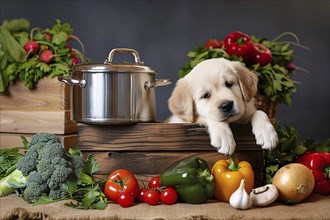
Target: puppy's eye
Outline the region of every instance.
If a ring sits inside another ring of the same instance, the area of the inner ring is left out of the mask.
[[[233,82],[226,82],[225,85],[227,88],[231,88],[233,86]]]
[[[204,93],[201,98],[203,99],[207,99],[211,97],[210,96],[211,94],[207,92],[208,93]]]

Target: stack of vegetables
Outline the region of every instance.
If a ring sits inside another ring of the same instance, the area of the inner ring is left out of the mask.
[[[299,42],[297,37],[292,33],[285,33],[272,40],[248,35],[239,31],[235,31],[227,36],[225,39],[209,39],[204,45],[200,45],[187,54],[190,59],[182,69],[178,73],[179,77],[182,78],[187,74],[199,63],[204,60],[214,58],[223,58],[241,62],[258,76],[259,80],[258,89],[259,95],[265,97],[271,101],[277,103],[291,104],[291,94],[296,91],[295,83],[290,77],[290,73],[297,68],[296,67],[293,62],[293,50],[289,47],[292,45],[296,45],[302,47]],[[294,36],[295,42],[277,41],[280,39],[286,35]]]
[[[86,60],[83,54],[84,50],[83,44],[77,36],[73,35],[73,30],[68,23],[61,24],[60,20],[56,20],[56,22],[51,29],[35,27],[30,30],[30,24],[28,20],[24,19],[15,19],[11,20],[5,20],[0,27],[0,92],[4,92],[11,83],[18,79],[24,82],[24,85],[31,90],[41,78],[45,76],[53,77],[67,75],[74,65],[80,62],[85,62]],[[72,47],[68,42],[72,40],[76,40],[82,48],[82,52]]]

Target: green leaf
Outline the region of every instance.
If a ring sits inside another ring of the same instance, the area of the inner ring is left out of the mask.
[[[59,32],[60,33],[56,33],[54,36],[53,34],[52,42],[57,45],[59,45],[67,41],[68,37],[68,35],[64,32]]]
[[[39,67],[41,71],[45,72],[46,73],[50,72],[51,68],[49,65],[43,62],[38,62],[36,65],[36,67]]]
[[[30,28],[30,23],[27,19],[21,18],[22,19],[18,19],[4,20],[2,27],[6,28],[9,32],[13,33],[17,32],[26,31]]]
[[[84,186],[87,185],[92,185],[94,182],[91,176],[81,171],[79,173],[79,184]]]
[[[8,57],[8,59],[9,61],[11,57],[14,61],[18,62],[21,62],[25,59],[26,55],[26,53],[19,43],[16,40],[10,33],[7,29],[1,26],[0,29],[0,42],[1,48]]]
[[[40,198],[34,203],[32,204],[37,205],[42,205],[49,204],[54,202],[54,199],[53,198],[46,195],[47,194],[42,194]]]
[[[68,194],[72,199],[73,195],[79,187],[77,183],[73,181],[68,180],[66,181],[61,185],[61,189],[65,192],[68,193]]]
[[[83,170],[88,174],[91,175],[99,170],[99,164],[97,163],[95,158],[94,155],[89,155],[86,163]]]
[[[304,153],[305,151],[306,153],[307,147],[303,146],[304,145],[300,145],[296,147],[295,147],[293,151],[294,154],[296,155],[300,155]]]

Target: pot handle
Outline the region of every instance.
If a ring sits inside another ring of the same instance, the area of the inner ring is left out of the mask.
[[[171,79],[155,79],[157,80],[153,83],[149,81],[146,81],[144,84],[145,91],[146,90],[148,90],[155,87],[170,85],[172,83]]]
[[[82,88],[84,88],[86,85],[86,81],[84,80],[80,80],[69,77],[67,77],[59,76],[58,79],[60,81],[73,86],[74,85],[78,85]]]
[[[136,50],[128,48],[114,48],[116,49],[112,49],[109,54],[107,59],[105,60],[105,64],[111,63],[113,62],[113,58],[115,53],[129,53],[133,55],[134,57],[135,63],[140,65],[144,64],[143,63],[140,58],[139,54]]]

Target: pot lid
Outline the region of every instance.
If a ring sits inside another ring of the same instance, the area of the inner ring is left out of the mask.
[[[127,48],[118,48],[111,50],[108,56],[104,63],[94,63],[82,64],[76,65],[73,69],[74,72],[96,72],[101,73],[99,72],[106,73],[151,73],[156,74],[156,71],[147,66],[144,65],[140,58],[139,54],[136,50]],[[113,62],[113,58],[115,53],[129,53],[133,55],[134,57],[135,63],[129,63],[125,62],[119,63],[115,63]]]

